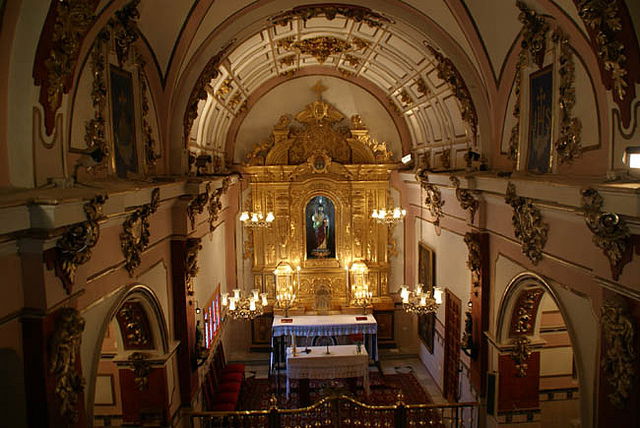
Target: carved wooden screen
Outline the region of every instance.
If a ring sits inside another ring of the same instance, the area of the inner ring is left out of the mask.
[[[443,394],[446,399],[451,402],[457,401],[459,396],[458,382],[459,374],[458,369],[460,362],[460,340],[461,330],[460,332],[461,303],[460,299],[447,289],[446,291],[445,316],[444,371]]]

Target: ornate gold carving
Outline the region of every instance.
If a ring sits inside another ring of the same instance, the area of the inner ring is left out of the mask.
[[[139,65],[139,76],[141,96],[142,120],[142,129],[144,140],[145,159],[147,168],[153,171],[157,160],[161,158],[160,154],[156,152],[152,129],[151,125],[150,125],[148,116],[150,111],[147,90],[147,82],[145,73],[143,71],[143,65]]]
[[[421,77],[416,80],[416,86],[417,92],[423,95],[423,96],[427,96],[431,95],[431,92],[428,86],[425,81],[422,77]]]
[[[518,0],[515,5],[520,9],[520,13],[518,17],[519,21],[523,24],[521,46],[524,50],[528,50],[538,68],[542,68],[546,49],[546,35],[549,29],[549,25],[543,17],[532,10],[523,2]]]
[[[527,374],[528,364],[527,362],[530,357],[532,352],[531,347],[531,340],[526,336],[519,336],[512,341],[513,347],[510,355],[514,362],[515,362],[515,366],[518,371],[516,374],[517,377],[525,377]]]
[[[637,374],[637,355],[634,344],[635,340],[635,325],[627,309],[620,304],[607,299],[602,307],[601,323],[604,343],[601,364],[608,382],[613,390],[608,395],[611,403],[619,409],[624,409],[634,385],[634,381]]]
[[[139,37],[139,31],[137,25],[137,21],[140,16],[137,7],[141,0],[133,0],[115,13],[115,17],[110,20],[109,24],[114,34],[116,55],[120,66],[127,62],[132,45]]]
[[[67,294],[71,293],[77,269],[77,267],[89,261],[92,254],[92,248],[97,244],[100,234],[100,227],[98,222],[102,215],[102,207],[108,198],[108,195],[97,195],[85,204],[83,208],[87,220],[70,226],[63,235],[56,243],[54,265],[55,273],[60,279]]]
[[[129,357],[133,367],[134,375],[134,381],[139,391],[143,391],[148,389],[148,377],[152,369],[149,361],[148,360],[149,357],[147,353],[139,352],[133,352]]]
[[[363,22],[371,27],[381,27],[385,25],[393,23],[391,20],[375,12],[368,8],[358,6],[346,5],[335,6],[322,5],[318,6],[307,6],[297,7],[270,18],[271,24],[284,26],[288,25],[293,19],[297,18],[306,22],[309,19],[320,16],[324,16],[328,20],[332,20],[338,15],[351,19],[357,22]]]
[[[215,95],[219,98],[223,99],[224,101],[225,97],[233,90],[232,82],[233,84],[233,79],[229,78],[228,78],[222,82],[217,90],[216,89]]]
[[[71,80],[76,64],[82,42],[95,20],[94,12],[99,2],[95,0],[68,0],[51,2],[51,11],[55,17],[55,23],[52,28],[44,31],[52,31],[51,35],[42,33],[39,47],[50,49],[43,56],[44,60],[36,59],[37,63],[34,70],[35,84],[41,86],[39,99],[45,111],[45,127],[47,135],[52,135],[55,124],[54,116],[61,103],[62,95],[68,92],[72,84]],[[44,68],[44,73],[39,71],[40,66]]]
[[[539,304],[544,292],[542,289],[534,289],[532,290],[527,290],[522,292],[518,299],[514,312],[514,318],[511,332],[513,336],[522,335],[532,335],[534,332],[534,324]]]
[[[578,13],[588,27],[592,29],[596,35],[593,39],[597,47],[597,52],[604,69],[610,73],[610,77],[613,83],[614,94],[620,101],[624,98],[628,84],[626,80],[627,76],[625,48],[624,44],[619,40],[616,34],[622,30],[621,19],[619,15],[619,7],[616,0],[603,1],[601,0],[574,0],[578,9]]]
[[[297,57],[294,53],[293,55],[289,55],[281,58],[277,61],[282,65],[285,66],[292,66],[296,61]]]
[[[199,270],[198,261],[198,254],[202,247],[200,238],[190,238],[186,240],[185,247],[185,283],[188,295],[193,297],[194,291],[194,280],[197,275]]]
[[[568,39],[558,30],[553,33],[552,40],[559,45],[560,50],[559,65],[558,72],[560,76],[559,92],[560,124],[560,134],[558,139],[555,143],[555,148],[561,163],[570,162],[581,155],[581,133],[582,125],[580,119],[576,117],[572,117],[572,111],[576,102],[574,85],[575,77],[575,67],[571,50]]]
[[[209,200],[210,183],[207,183],[205,187],[205,191],[193,197],[193,199],[188,203],[187,208],[187,215],[190,220],[191,228],[195,228],[196,214],[202,214],[206,205]]]
[[[435,226],[439,226],[440,220],[444,215],[443,207],[445,202],[442,198],[440,189],[436,186],[428,182],[426,175],[417,174],[416,177],[427,194],[424,202],[426,207],[435,219],[433,223]]]
[[[530,199],[517,196],[515,187],[513,183],[509,182],[505,196],[505,202],[509,204],[513,209],[512,223],[514,227],[514,232],[516,237],[520,242],[522,247],[522,251],[535,266],[542,259],[542,251],[547,241],[549,225],[542,222],[542,218],[540,210],[534,205]]]
[[[125,258],[125,267],[132,278],[135,270],[141,263],[141,255],[148,245],[150,237],[149,224],[149,217],[156,212],[159,205],[159,200],[160,188],[154,188],[151,195],[151,201],[135,210],[123,223],[123,231],[120,235],[121,244],[121,248]]]
[[[331,36],[319,36],[296,41],[292,38],[288,38],[282,39],[277,42],[278,46],[288,51],[295,51],[304,54],[313,56],[320,64],[324,64],[329,56],[343,53],[353,51],[353,45],[347,41]]]
[[[472,274],[472,286],[476,287],[480,286],[481,261],[480,246],[479,234],[477,233],[467,232],[464,237],[464,241],[467,246],[468,250],[468,254],[467,265],[470,270]]]
[[[512,115],[515,119],[515,123],[512,127],[509,138],[509,147],[507,157],[514,162],[517,162],[519,151],[520,125],[521,91],[522,68],[527,64],[527,59],[525,51],[521,51],[519,55],[517,64],[516,64],[514,88],[515,96],[515,101],[513,107]]]
[[[222,182],[222,186],[213,192],[209,198],[209,202],[207,206],[209,217],[208,221],[210,233],[215,230],[215,223],[218,219],[219,212],[222,208],[222,204],[221,199],[222,195],[226,193],[229,188],[231,181],[230,177],[225,177]]]
[[[462,189],[460,186],[460,182],[459,178],[455,176],[451,176],[450,180],[454,185],[456,189],[456,197],[460,204],[461,208],[465,210],[469,210],[470,214],[470,220],[473,224],[475,217],[475,215],[479,206],[478,200],[474,198],[471,191],[467,189]]]
[[[194,121],[198,114],[198,103],[202,100],[206,100],[207,96],[207,92],[206,87],[212,79],[216,78],[219,74],[218,67],[223,58],[230,50],[235,40],[231,40],[222,47],[207,63],[200,75],[190,95],[183,121],[185,145],[188,141],[188,138]]]
[[[101,151],[103,155],[103,163],[109,153],[108,145],[106,139],[106,131],[104,114],[106,106],[106,96],[107,92],[106,81],[106,59],[105,52],[109,38],[109,34],[103,30],[97,37],[91,52],[91,63],[93,79],[91,95],[92,103],[94,110],[94,117],[85,123],[85,135],[84,140],[87,147],[91,151],[97,149]]]
[[[131,301],[123,304],[116,316],[120,327],[123,338],[123,344],[125,349],[145,349],[153,347],[153,342],[146,313],[139,302]]]
[[[426,47],[436,60],[437,77],[448,83],[452,90],[453,94],[459,102],[461,117],[471,128],[471,134],[475,137],[477,133],[478,119],[474,103],[467,86],[464,80],[458,70],[450,59],[445,57],[441,53],[428,44]]]
[[[410,107],[413,103],[413,101],[406,89],[404,89],[400,91],[399,96],[402,103],[405,107]]]
[[[360,64],[360,58],[350,54],[345,54],[344,59],[344,61],[348,63],[351,67],[358,67]]]
[[[632,254],[631,235],[628,227],[624,219],[614,213],[606,212],[602,210],[604,203],[602,198],[598,192],[592,188],[588,188],[582,191],[582,208],[585,215],[585,222],[593,234],[593,241],[596,246],[602,250],[609,260],[611,270],[613,278],[617,281],[626,263],[631,262]]]
[[[54,392],[59,402],[59,413],[71,425],[77,423],[79,415],[77,408],[79,397],[84,389],[85,381],[76,366],[76,359],[80,349],[82,334],[86,323],[75,308],[63,308],[58,311],[54,332],[50,342],[49,371],[55,378]]]

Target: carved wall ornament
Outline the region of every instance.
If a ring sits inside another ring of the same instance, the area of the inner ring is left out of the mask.
[[[210,197],[207,206],[209,217],[208,221],[209,225],[209,231],[212,232],[216,229],[215,223],[218,219],[219,214],[222,207],[222,203],[221,199],[224,194],[228,191],[231,181],[231,177],[225,177],[222,182],[222,186],[213,192]]]
[[[404,89],[400,91],[399,96],[401,101],[405,107],[410,107],[413,103],[413,101],[406,89]]]
[[[509,140],[509,145],[507,157],[514,162],[517,162],[519,151],[520,127],[521,90],[522,70],[527,63],[527,56],[525,51],[521,51],[518,58],[515,71],[515,80],[514,85],[515,101],[513,107],[512,115],[515,120],[515,122],[511,129]]]
[[[533,335],[539,305],[545,291],[539,288],[537,289],[523,290],[519,295],[513,310],[510,331],[510,336],[515,337],[521,335]]]
[[[433,223],[435,226],[439,226],[440,220],[444,215],[443,207],[445,202],[442,198],[440,189],[436,186],[428,182],[426,175],[417,175],[417,178],[423,188],[426,192],[426,196],[424,202],[426,207],[435,219]]]
[[[558,72],[560,77],[559,94],[560,128],[558,140],[554,144],[560,163],[570,162],[581,155],[581,134],[582,124],[579,118],[571,116],[576,102],[574,83],[575,81],[575,66],[571,49],[568,39],[558,30],[553,33],[552,40],[559,45],[560,51]]]
[[[619,409],[625,409],[637,374],[637,360],[638,356],[634,345],[636,332],[633,320],[627,309],[612,300],[606,300],[602,307],[601,322],[604,343],[601,363],[606,378],[612,390],[608,395],[610,402]]]
[[[194,296],[194,281],[199,271],[198,260],[198,254],[202,247],[200,238],[187,238],[185,245],[185,283],[188,296]]]
[[[235,41],[235,39],[226,43],[207,63],[200,75],[190,95],[186,110],[183,119],[184,135],[185,145],[188,144],[188,140],[194,120],[198,115],[198,103],[202,100],[207,100],[207,92],[206,88],[209,83],[219,75],[218,67],[225,55],[229,52]]]
[[[156,143],[153,137],[152,127],[149,122],[149,117],[150,110],[149,106],[148,91],[146,75],[143,70],[143,66],[139,65],[139,77],[141,96],[142,120],[142,129],[144,141],[145,159],[147,168],[152,171],[154,170],[157,162],[162,156],[156,151]]]
[[[80,371],[76,369],[76,359],[80,349],[82,334],[86,323],[75,308],[62,308],[58,312],[54,331],[50,340],[49,371],[55,378],[54,393],[59,402],[59,413],[71,426],[78,421],[79,415],[77,407],[84,389],[85,383]]]
[[[468,253],[467,266],[470,270],[472,274],[472,286],[476,287],[480,286],[480,275],[482,266],[480,248],[479,233],[467,232],[464,237],[464,241],[468,249]]]
[[[149,217],[156,212],[159,206],[159,202],[160,188],[154,188],[151,195],[151,201],[135,210],[131,215],[129,215],[123,224],[123,231],[120,235],[121,244],[121,248],[125,258],[125,267],[132,278],[135,270],[140,264],[142,252],[147,248],[150,239],[149,222]]]
[[[227,78],[222,82],[218,88],[215,93],[216,96],[221,99],[224,100],[229,93],[233,90],[233,79],[231,78]]]
[[[106,127],[105,116],[107,89],[106,78],[106,66],[107,62],[106,55],[107,46],[109,39],[109,32],[103,31],[97,35],[91,54],[91,67],[93,78],[92,85],[91,98],[94,111],[94,117],[85,123],[85,134],[84,141],[89,150],[99,149],[104,155],[103,162],[108,159],[109,149],[106,137]]]
[[[451,87],[453,94],[459,102],[460,111],[462,119],[470,126],[474,142],[478,126],[478,118],[474,103],[467,86],[462,76],[452,61],[430,45],[425,45],[436,61],[437,77],[448,83]]]
[[[295,64],[297,57],[294,53],[293,55],[289,55],[281,58],[277,61],[282,65],[285,66],[291,66],[294,64]]]
[[[71,293],[76,274],[77,267],[89,261],[92,254],[92,248],[97,244],[100,234],[99,220],[102,216],[102,208],[108,197],[107,195],[97,195],[84,205],[83,209],[87,220],[86,221],[69,226],[65,232],[56,244],[53,265],[56,276],[59,277],[67,294]]]
[[[514,227],[514,233],[516,238],[521,244],[523,253],[535,266],[542,258],[542,251],[547,241],[549,225],[543,222],[541,212],[532,202],[529,198],[517,196],[514,183],[508,182],[505,198],[505,202],[509,204],[513,209],[512,223]]]
[[[188,203],[187,208],[187,215],[190,220],[191,228],[195,228],[196,214],[202,214],[207,203],[209,201],[210,183],[207,183],[205,187],[205,191],[193,197],[193,199]]]
[[[432,93],[425,81],[421,76],[420,78],[416,80],[416,86],[417,92],[423,95],[424,96],[428,96]]]
[[[340,54],[362,50],[368,47],[369,43],[361,39],[355,38],[350,42],[333,36],[318,36],[296,41],[294,37],[288,37],[277,41],[277,45],[285,50],[313,56],[320,64],[324,64],[328,57],[332,55]]]
[[[125,350],[134,349],[153,349],[154,344],[149,321],[146,312],[140,302],[133,301],[124,303],[116,315],[123,342],[123,346]]]
[[[115,12],[115,16],[109,22],[109,26],[112,30],[115,44],[115,49],[118,62],[120,67],[129,60],[131,48],[135,42],[139,37],[139,31],[137,25],[137,21],[140,16],[137,7],[141,0],[132,0],[119,10]]]
[[[73,84],[72,79],[82,42],[95,20],[94,12],[99,2],[98,0],[68,0],[51,2],[49,14],[55,17],[55,23],[51,28],[45,27],[40,37],[37,56],[34,66],[34,75],[35,85],[41,86],[39,100],[43,107],[46,134],[51,136],[55,127],[55,114],[60,106],[63,94],[68,92]]]
[[[512,341],[513,347],[510,355],[514,362],[517,370],[516,377],[525,377],[527,374],[528,364],[527,362],[530,357],[532,352],[531,347],[531,343],[530,339],[526,336],[519,336]]]
[[[610,77],[613,84],[614,94],[620,101],[624,98],[628,87],[625,48],[618,33],[622,30],[621,19],[619,15],[619,7],[616,0],[603,1],[599,0],[574,0],[580,16],[593,33],[592,37],[598,55],[603,68],[610,73]]]
[[[602,210],[604,203],[603,199],[599,193],[593,188],[588,188],[582,191],[582,208],[585,215],[585,221],[587,226],[593,234],[592,240],[596,246],[602,250],[609,260],[612,276],[617,281],[625,265],[632,260],[632,248],[631,235],[628,227],[623,218],[614,213],[606,212]]]
[[[270,18],[271,23],[275,25],[287,26],[293,19],[297,18],[306,21],[315,17],[323,16],[328,20],[332,20],[339,15],[357,22],[362,22],[366,24],[370,27],[381,27],[385,25],[393,23],[390,19],[372,11],[371,9],[363,7],[350,5],[321,5],[317,6],[305,6],[297,7],[285,12]]]
[[[544,56],[546,51],[546,35],[549,30],[549,26],[544,17],[540,15],[535,11],[531,9],[523,2],[518,0],[515,5],[520,9],[520,13],[518,17],[519,21],[523,24],[521,46],[523,50],[527,50],[538,68],[542,68],[544,60]]]
[[[460,204],[461,208],[465,210],[469,210],[470,214],[470,222],[473,223],[475,218],[475,215],[479,206],[479,201],[473,197],[472,192],[467,189],[462,189],[460,186],[460,182],[459,178],[455,176],[451,176],[450,180],[454,185],[456,189],[456,197]]]
[[[360,58],[356,56],[349,54],[345,54],[344,57],[344,61],[350,65],[350,66],[355,68],[359,66],[360,64]]]
[[[134,377],[134,381],[139,391],[143,391],[148,389],[148,377],[152,370],[150,362],[148,360],[149,356],[147,353],[139,352],[133,352],[129,357],[133,367]]]

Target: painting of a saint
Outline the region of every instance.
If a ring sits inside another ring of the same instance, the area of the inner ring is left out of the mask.
[[[138,158],[136,146],[135,112],[134,105],[133,82],[131,73],[111,65],[110,71],[112,116],[115,164],[116,173],[119,177],[126,178],[130,173],[134,174],[138,174]]]
[[[335,258],[335,212],[334,205],[330,198],[323,196],[316,196],[310,200],[305,209],[307,248],[307,258]]]
[[[552,67],[548,66],[539,72],[531,75],[530,80],[530,109],[529,132],[529,149],[527,165],[528,170],[541,173],[549,173],[550,165],[551,137],[552,135],[552,102],[553,95],[552,72]]]

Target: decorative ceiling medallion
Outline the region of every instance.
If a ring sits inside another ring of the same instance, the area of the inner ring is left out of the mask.
[[[191,227],[193,229],[195,228],[196,214],[202,214],[207,203],[209,199],[210,183],[206,183],[205,191],[193,197],[193,199],[188,203],[187,208],[187,215],[190,221]]]
[[[559,92],[560,128],[560,134],[554,145],[559,159],[560,163],[570,162],[581,155],[581,134],[582,124],[579,118],[572,116],[572,112],[576,102],[574,85],[575,79],[575,68],[572,51],[567,38],[558,30],[553,33],[552,40],[559,46],[560,50],[558,73],[560,77]]]
[[[478,233],[467,232],[464,237],[464,241],[468,249],[468,253],[467,266],[472,274],[472,286],[476,287],[480,286],[480,275],[482,266],[480,248],[480,234]]]
[[[510,337],[516,337],[522,335],[533,335],[539,304],[545,292],[543,289],[537,288],[539,289],[533,289],[523,290],[518,297],[512,315],[510,330]]]
[[[233,90],[233,79],[229,78],[227,78],[222,82],[218,88],[215,93],[216,96],[221,99],[224,100],[227,95]]]
[[[512,223],[514,227],[514,233],[516,238],[521,244],[523,253],[535,266],[542,258],[542,251],[547,241],[549,225],[542,222],[542,218],[540,210],[534,206],[531,200],[523,197],[517,196],[514,183],[508,182],[505,198],[505,202],[509,204],[513,209]]]
[[[33,72],[35,84],[41,86],[39,100],[44,110],[46,135],[52,135],[55,125],[54,118],[56,112],[60,106],[63,94],[68,92],[72,84],[72,78],[82,42],[95,20],[94,12],[99,2],[98,0],[68,0],[64,1],[52,1],[50,6],[48,16],[53,16],[55,20],[53,26],[44,26],[38,45],[38,49]]]
[[[619,409],[623,409],[627,406],[627,402],[632,391],[637,373],[637,360],[638,356],[634,345],[635,341],[636,329],[633,319],[628,310],[618,303],[608,300],[602,305],[601,324],[604,343],[602,349],[603,353],[601,363],[606,378],[612,390],[608,395],[610,402]]]
[[[619,15],[619,6],[617,0],[574,0],[580,16],[591,31],[592,39],[596,46],[596,50],[603,68],[610,73],[610,78],[613,84],[614,94],[621,102],[625,96],[628,85],[626,64],[627,58],[624,44],[620,41],[624,36],[618,34],[622,29],[621,17]]]
[[[289,55],[281,58],[277,61],[282,65],[285,66],[291,66],[295,64],[297,57],[294,53],[293,55]]]
[[[469,210],[470,214],[470,222],[473,223],[475,218],[475,215],[479,206],[478,200],[474,198],[471,191],[467,189],[462,189],[460,186],[460,182],[459,178],[455,176],[451,176],[450,180],[454,185],[456,189],[456,197],[459,202],[462,209],[465,210]]]
[[[80,396],[84,390],[85,382],[76,364],[76,359],[80,350],[82,335],[86,323],[75,308],[61,308],[57,313],[55,328],[50,341],[49,372],[55,376],[55,383],[54,392],[59,402],[59,412],[69,425],[75,425],[79,417],[78,406]]]
[[[131,301],[123,304],[121,308],[116,315],[123,342],[123,346],[125,350],[136,349],[154,349],[154,343],[147,314],[141,303],[135,301]]]
[[[222,208],[222,204],[221,200],[222,196],[228,191],[231,181],[231,177],[225,177],[222,182],[222,186],[213,192],[209,198],[209,202],[207,205],[209,216],[208,222],[209,224],[209,231],[212,232],[216,229],[215,223],[218,219],[219,214]]]
[[[185,144],[187,144],[193,123],[198,114],[198,103],[202,100],[207,100],[207,92],[206,88],[210,81],[219,75],[218,67],[225,55],[229,52],[235,41],[235,39],[226,43],[207,63],[200,75],[190,95],[189,99],[183,120],[184,136]]]
[[[135,210],[123,223],[123,231],[120,235],[121,247],[125,260],[125,267],[132,278],[135,270],[140,264],[142,252],[146,249],[149,244],[150,237],[149,224],[149,217],[156,212],[159,205],[159,200],[160,188],[154,188],[151,194],[151,201]]]
[[[417,92],[421,94],[423,96],[427,96],[431,95],[431,91],[428,86],[424,79],[421,76],[416,82],[416,86]]]
[[[188,296],[194,296],[194,280],[197,275],[199,270],[198,261],[198,254],[202,247],[200,238],[188,238],[185,243],[185,283]]]
[[[361,50],[367,48],[369,43],[363,40],[355,38],[350,42],[331,36],[319,36],[297,41],[292,37],[279,40],[276,45],[288,51],[294,51],[299,53],[313,56],[320,64],[324,64],[329,56],[339,54]]]
[[[530,339],[526,336],[520,336],[512,341],[513,348],[510,354],[511,357],[515,363],[515,366],[517,371],[516,376],[519,377],[525,377],[527,374],[528,364],[527,362],[530,357],[532,353],[531,347],[531,343]]]
[[[467,86],[464,80],[458,70],[450,59],[445,57],[437,50],[426,43],[427,48],[434,57],[436,61],[437,77],[449,84],[455,97],[458,100],[462,119],[470,126],[472,138],[475,144],[475,137],[477,133],[478,123],[478,118],[474,103]]]
[[[292,22],[296,18],[300,19],[305,22],[310,19],[320,16],[324,16],[328,20],[332,20],[339,15],[357,22],[362,22],[366,24],[370,27],[380,27],[394,22],[368,8],[349,5],[321,5],[319,6],[305,6],[297,7],[285,12],[270,18],[271,24],[285,26]]]
[[[428,182],[428,178],[423,173],[422,175],[418,174],[416,177],[427,194],[424,202],[426,207],[434,218],[433,222],[435,226],[439,226],[440,220],[444,215],[443,207],[445,202],[442,198],[440,189],[436,186]]]
[[[86,221],[69,226],[61,238],[57,241],[55,249],[55,257],[53,261],[56,276],[59,277],[67,294],[71,293],[76,274],[77,267],[89,261],[92,254],[92,249],[97,243],[99,239],[100,233],[99,219],[102,218],[102,207],[108,198],[108,195],[97,195],[85,204],[83,208],[87,220]]]
[[[617,281],[624,267],[632,258],[632,244],[630,231],[623,218],[614,213],[606,212],[602,210],[604,204],[603,199],[599,193],[594,188],[588,188],[582,191],[582,208],[585,215],[585,222],[593,234],[593,241],[596,246],[602,250],[609,260],[611,270],[613,279]]]
[[[149,356],[147,353],[139,352],[135,352],[130,355],[128,359],[130,360],[133,367],[134,377],[134,381],[138,390],[143,391],[148,389],[148,377],[152,369],[149,361],[148,360]]]
[[[540,15],[535,11],[531,9],[523,2],[518,0],[515,5],[520,9],[520,13],[518,17],[519,21],[523,24],[521,46],[523,50],[527,50],[530,54],[533,61],[539,68],[542,68],[544,61],[544,57],[546,50],[546,35],[549,29],[549,26],[544,17]]]

